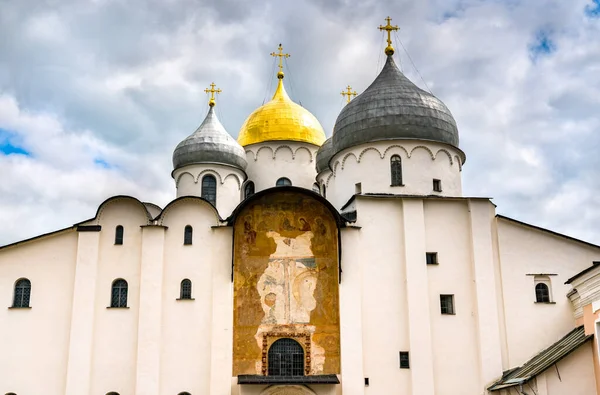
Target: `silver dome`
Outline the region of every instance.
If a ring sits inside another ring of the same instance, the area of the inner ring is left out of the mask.
[[[182,141],[175,149],[173,155],[173,165],[175,169],[188,165],[196,163],[217,163],[230,165],[243,170],[247,167],[246,157],[244,149],[238,144],[236,140],[229,135],[218,119],[214,111],[214,107],[211,107],[205,119],[195,132]]]
[[[448,108],[436,97],[413,84],[397,67],[392,57],[388,55],[386,63],[380,73],[371,85],[361,94],[344,107],[336,121],[332,138],[335,153],[347,148],[361,144],[380,140],[409,139],[427,140],[445,143],[458,148],[459,138],[456,123]]]
[[[322,145],[317,152],[316,157],[316,170],[318,174],[325,170],[329,168],[329,162],[333,155],[334,154],[333,149],[332,139],[330,136]]]

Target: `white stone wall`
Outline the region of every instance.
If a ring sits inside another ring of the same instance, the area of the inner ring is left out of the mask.
[[[311,189],[316,181],[316,174],[315,165],[316,153],[319,147],[311,144],[291,141],[272,141],[245,146],[248,165],[246,171],[248,175],[248,180],[254,182],[256,192],[276,186],[276,182],[279,178],[284,177],[289,178],[293,186]]]
[[[242,185],[246,178],[246,174],[242,171],[234,167],[217,164],[194,164],[179,168],[173,172],[173,177],[175,181],[177,190],[177,197],[188,196],[201,196],[202,177],[209,174],[215,176],[217,183],[217,209],[222,218],[227,218],[243,198]]]
[[[440,143],[408,140],[382,141],[359,145],[342,151],[334,156],[330,162],[332,173],[325,178],[321,173],[318,177],[319,181],[325,184],[327,189],[327,197],[338,210],[357,192],[356,184],[360,183],[361,194],[374,193],[421,195],[462,196],[461,170],[462,164],[460,157],[461,153],[454,148]],[[394,155],[400,155],[402,162],[403,186],[391,186],[390,158]],[[442,192],[433,191],[433,179],[441,180]]]

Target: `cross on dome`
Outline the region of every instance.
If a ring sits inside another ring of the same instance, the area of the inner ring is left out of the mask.
[[[389,56],[393,55],[394,51],[394,49],[392,45],[391,34],[392,31],[398,31],[400,27],[396,26],[392,26],[391,23],[391,19],[388,15],[388,17],[384,19],[388,22],[385,26],[381,25],[379,26],[379,30],[384,31],[384,29],[387,33],[387,41],[388,45],[385,49],[385,53]]]
[[[210,84],[210,89],[206,88],[205,91],[208,95],[210,93],[211,96],[208,103],[210,107],[212,107],[216,104],[215,97],[215,93],[219,94],[223,91],[220,89],[215,89],[216,84],[215,86],[214,82]]]
[[[357,96],[357,92],[356,91],[352,91],[352,89],[350,85],[348,85],[345,91],[342,91],[341,94],[342,96],[346,97],[348,104],[352,100],[352,96]]]
[[[270,55],[274,57],[278,57],[279,58],[279,62],[278,66],[279,68],[279,72],[277,73],[277,77],[282,80],[284,76],[283,69],[283,59],[286,58],[290,57],[290,54],[286,53],[283,53],[283,48],[281,42],[278,47],[278,53],[272,52]]]

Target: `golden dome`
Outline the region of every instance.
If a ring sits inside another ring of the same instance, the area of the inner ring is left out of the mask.
[[[278,86],[273,97],[269,102],[255,110],[246,120],[241,128],[237,139],[240,145],[245,146],[266,141],[281,140],[305,142],[319,146],[325,141],[325,133],[318,120],[308,111],[291,100],[287,94],[283,85],[283,77],[279,77]]]

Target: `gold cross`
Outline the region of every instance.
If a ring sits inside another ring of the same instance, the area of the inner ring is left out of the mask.
[[[208,95],[209,92],[211,95],[211,96],[208,103],[210,107],[213,107],[216,103],[214,94],[216,93],[218,94],[222,92],[221,89],[215,89],[215,85],[214,82],[210,84],[211,89],[206,88],[205,91]]]
[[[348,85],[346,89],[346,91],[342,91],[341,94],[343,96],[347,96],[347,102],[348,104],[351,100],[351,97],[354,96],[354,97],[357,96],[357,92],[356,91],[352,91],[352,89],[350,85]]]
[[[379,26],[379,30],[384,31],[384,29],[387,33],[387,41],[388,45],[385,49],[385,53],[390,56],[394,54],[394,49],[392,45],[391,36],[391,32],[399,30],[398,26],[392,26],[391,23],[391,19],[388,15],[388,17],[384,19],[387,21],[387,25],[384,26],[382,25]]]
[[[277,76],[280,80],[284,77],[283,68],[283,59],[286,58],[290,57],[290,54],[285,53],[284,55],[283,50],[282,44],[279,44],[278,49],[279,53],[272,52],[270,55],[274,57],[278,57],[279,59],[279,63],[278,68],[279,66],[279,73],[278,71]]]

